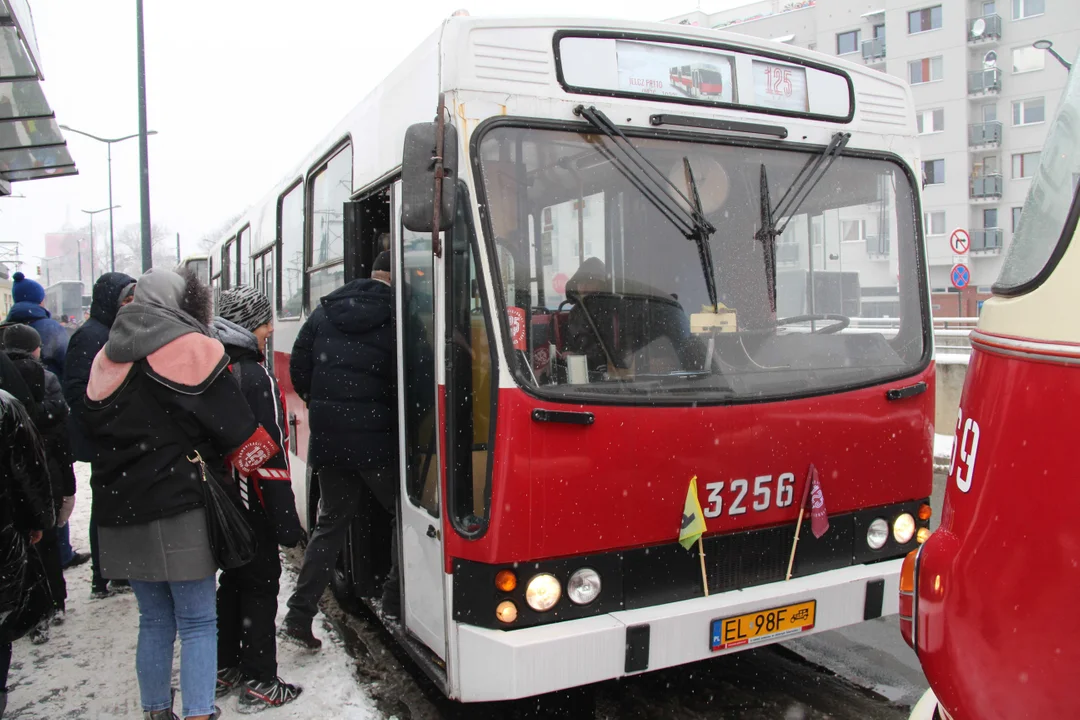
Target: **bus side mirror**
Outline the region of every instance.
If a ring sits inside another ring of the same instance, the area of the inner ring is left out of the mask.
[[[436,145],[438,130],[438,122],[414,124],[407,128],[404,143],[402,171],[402,222],[405,228],[414,232],[446,231],[452,227],[455,217],[455,195],[457,168],[457,134],[455,128],[447,123],[443,125],[443,176],[438,228],[435,228]]]

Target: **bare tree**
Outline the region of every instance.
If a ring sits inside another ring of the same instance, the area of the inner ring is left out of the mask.
[[[118,230],[115,237],[116,268],[117,272],[124,272],[134,277],[142,274],[141,245],[141,227],[137,224],[130,224]],[[171,268],[176,267],[175,233],[160,225],[152,224],[151,229],[152,263],[154,267]]]
[[[207,252],[212,249],[215,244],[236,224],[243,215],[243,211],[235,214],[215,228],[204,234],[198,243],[201,250]]]

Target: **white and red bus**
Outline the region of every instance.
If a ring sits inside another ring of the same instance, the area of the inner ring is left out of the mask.
[[[1075,517],[1080,495],[1072,453],[1077,434],[1080,399],[1080,326],[1067,310],[1080,303],[1080,74],[1071,75],[1049,132],[1002,269],[971,336],[972,355],[960,403],[940,525],[921,548],[904,560],[901,590],[901,631],[918,655],[931,688],[911,716],[918,719],[991,720],[1080,717],[1080,697],[1073,685],[1080,662],[1080,620],[1074,605],[1080,581],[1080,528]]]
[[[441,26],[224,236],[209,256],[214,287],[253,283],[275,300],[272,366],[288,396],[292,465],[302,519],[314,520],[319,476],[305,467],[308,419],[289,382],[289,353],[302,322],[325,294],[367,271],[385,241],[392,250],[398,339],[402,614],[397,637],[449,696],[466,702],[521,698],[713,657],[754,645],[839,627],[896,612],[900,563],[914,545],[931,487],[934,387],[928,285],[919,202],[917,145],[911,94],[906,84],[881,72],[768,41],[682,26],[639,23],[454,17]],[[339,592],[373,597],[390,556],[385,520],[373,511],[354,526],[335,586]],[[649,93],[687,55],[731,68],[731,101]],[[819,540],[805,522],[789,580],[788,569],[803,489],[812,465],[821,477],[831,527]],[[702,545],[686,550],[677,542],[690,480],[695,476],[706,525]],[[894,324],[881,330],[852,327],[863,298],[891,298]],[[791,96],[768,91],[776,74],[793,78]]]
[[[690,65],[674,66],[670,69],[670,83],[675,87],[691,97],[712,96],[721,96],[724,92],[724,77],[719,67],[712,65],[700,63],[688,64]]]

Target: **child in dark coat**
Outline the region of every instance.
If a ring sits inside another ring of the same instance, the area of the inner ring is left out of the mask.
[[[264,365],[266,340],[272,331],[272,311],[266,296],[250,287],[241,286],[222,292],[219,301],[219,313],[212,324],[230,359],[230,367],[255,418],[282,450],[248,477],[233,471],[242,510],[257,536],[257,556],[245,566],[221,572],[218,593],[218,697],[240,688],[239,704],[242,712],[284,705],[299,696],[302,688],[284,682],[277,676],[275,624],[281,565],[277,546],[296,547],[305,536],[296,511],[288,461],[284,403],[275,379]]]
[[[33,420],[43,442],[54,503],[56,526],[45,531],[41,541],[37,546],[46,574],[52,596],[52,623],[57,624],[63,622],[67,592],[61,561],[59,529],[67,523],[74,508],[76,481],[72,465],[73,458],[66,426],[68,411],[59,379],[42,365],[40,358],[42,346],[40,335],[29,325],[16,324],[5,327],[2,338],[4,351],[19,371],[40,408]],[[49,619],[45,619],[31,632],[30,638],[36,645],[48,641]]]

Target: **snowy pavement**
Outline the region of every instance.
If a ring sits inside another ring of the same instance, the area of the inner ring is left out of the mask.
[[[141,718],[141,711],[135,668],[138,613],[135,597],[129,593],[95,601],[90,598],[90,563],[66,571],[68,590],[66,623],[53,628],[49,642],[36,647],[26,639],[15,642],[10,676],[7,718],[27,720],[60,719]],[[316,617],[316,634],[324,639],[323,651],[316,655],[306,654],[288,644],[279,642],[278,655],[279,673],[286,681],[302,685],[305,691],[298,700],[280,709],[266,711],[258,716],[274,720],[321,718],[341,718],[349,720],[373,720],[380,716],[367,692],[359,685],[355,673],[355,661],[347,655],[342,642],[321,613]],[[77,550],[88,552],[89,490],[89,466],[75,465],[80,487],[72,522],[71,540]],[[296,572],[286,564],[279,596],[279,623],[284,616],[285,602],[293,590]],[[219,703],[225,717],[237,717],[235,694]],[[173,685],[179,687],[179,644],[177,640]],[[175,709],[179,714],[181,702],[178,697]]]

